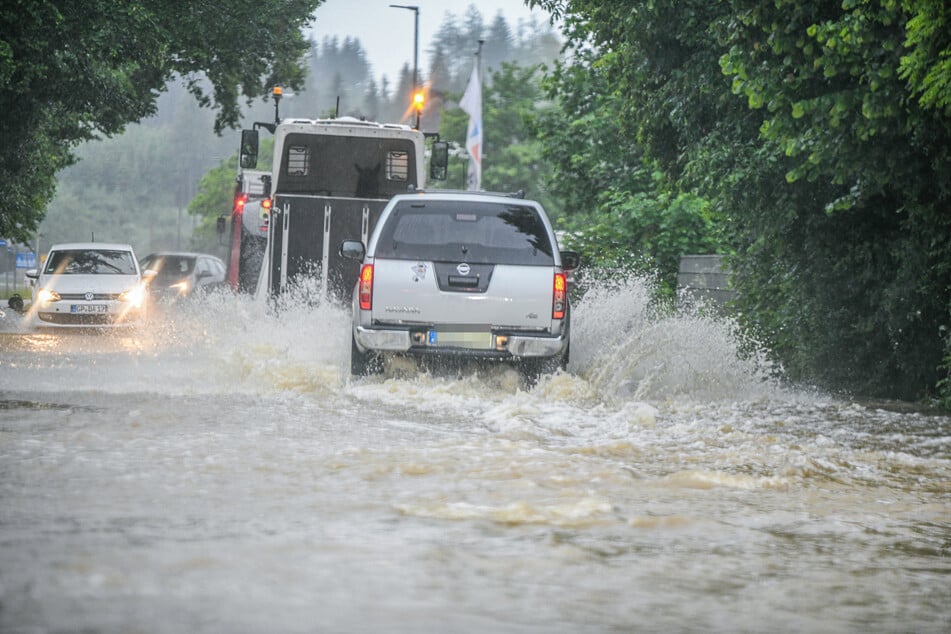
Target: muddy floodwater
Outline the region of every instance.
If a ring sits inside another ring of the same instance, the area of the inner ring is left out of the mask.
[[[195,632],[951,632],[951,419],[942,416],[866,404],[780,387],[768,381],[756,357],[739,361],[728,324],[698,316],[650,319],[643,286],[633,283],[607,292],[592,291],[575,309],[570,369],[527,389],[511,369],[421,373],[409,364],[394,364],[380,378],[349,379],[349,314],[334,307],[260,306],[246,298],[214,297],[156,316],[148,330],[120,335],[29,333],[9,314],[0,337],[0,632]]]

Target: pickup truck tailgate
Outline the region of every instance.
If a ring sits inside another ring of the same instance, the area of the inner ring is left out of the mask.
[[[377,259],[374,264],[374,286],[372,316],[373,322],[418,324],[435,323],[445,325],[471,326],[474,330],[494,328],[539,331],[550,331],[552,324],[553,277],[551,266],[526,266],[496,265],[487,273],[490,277],[484,291],[463,286],[451,289],[440,289],[433,262],[389,259]]]

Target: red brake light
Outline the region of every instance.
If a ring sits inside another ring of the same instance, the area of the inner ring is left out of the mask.
[[[567,300],[566,294],[567,286],[566,274],[559,272],[554,273],[553,294],[553,302],[552,319],[564,319]]]
[[[365,264],[361,269],[358,294],[359,298],[359,305],[361,310],[370,310],[372,306],[373,267],[373,264]]]
[[[243,213],[244,207],[247,201],[247,194],[236,194],[234,203],[233,215],[240,215]]]

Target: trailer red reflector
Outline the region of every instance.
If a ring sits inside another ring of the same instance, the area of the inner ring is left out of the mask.
[[[358,290],[360,310],[370,310],[372,307],[373,264],[364,264],[361,270]]]

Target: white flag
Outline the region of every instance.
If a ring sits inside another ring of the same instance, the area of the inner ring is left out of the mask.
[[[482,105],[481,82],[478,69],[478,63],[473,68],[467,87],[459,105],[470,117],[467,130],[466,149],[470,157],[468,168],[467,190],[473,190],[477,191],[481,189],[482,153]]]

